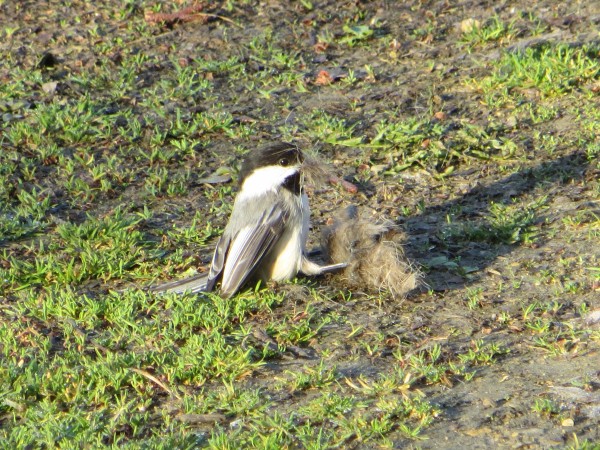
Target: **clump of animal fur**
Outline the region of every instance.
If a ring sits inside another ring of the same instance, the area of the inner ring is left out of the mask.
[[[404,297],[419,284],[420,274],[414,269],[406,258],[400,242],[400,233],[396,226],[389,221],[377,221],[361,217],[356,206],[350,206],[337,215],[332,225],[323,229],[321,243],[324,254],[332,263],[347,262],[348,266],[337,274],[346,283],[352,287],[374,291],[386,290],[394,297]]]

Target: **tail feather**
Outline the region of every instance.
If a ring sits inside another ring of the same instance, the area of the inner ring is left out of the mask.
[[[186,292],[192,293],[205,292],[210,290],[208,284],[208,274],[199,274],[181,280],[177,280],[159,285],[150,287],[150,292],[163,293],[176,293],[180,294]]]

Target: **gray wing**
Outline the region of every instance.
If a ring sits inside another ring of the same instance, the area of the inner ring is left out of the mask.
[[[212,291],[223,269],[231,240],[231,236],[228,228],[227,227],[223,234],[219,240],[215,249],[212,260],[208,277],[206,289],[208,291]]]
[[[219,277],[221,278],[221,295],[226,298],[232,297],[254,273],[265,257],[278,241],[289,217],[289,213],[278,201],[255,217],[252,211],[240,211],[235,208],[226,231],[219,241],[213,257],[206,290],[211,290]],[[248,223],[248,225],[232,233],[228,226],[232,224]],[[241,217],[233,217],[237,214],[247,216],[242,223]],[[270,204],[268,200],[262,204]]]

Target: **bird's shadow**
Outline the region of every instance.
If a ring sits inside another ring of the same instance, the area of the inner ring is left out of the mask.
[[[405,248],[408,258],[422,265],[425,271],[424,284],[433,291],[443,291],[461,288],[478,280],[497,259],[514,251],[523,245],[542,247],[549,238],[543,232],[543,225],[553,214],[545,207],[524,207],[526,195],[542,188],[538,200],[545,205],[550,204],[554,197],[565,193],[560,187],[585,178],[589,163],[584,153],[574,152],[551,161],[521,170],[490,184],[477,186],[462,196],[442,204],[424,208],[418,215],[410,216],[401,223],[408,235]]]

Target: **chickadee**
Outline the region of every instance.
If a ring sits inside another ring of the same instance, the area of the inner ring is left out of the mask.
[[[306,159],[297,147],[287,143],[274,143],[258,149],[243,161],[239,177],[240,189],[236,197],[229,221],[216,247],[208,275],[198,275],[190,278],[169,283],[153,288],[155,292],[193,293],[213,290],[217,282],[221,283],[220,292],[222,297],[229,298],[248,282],[257,280],[270,281],[280,281],[292,279],[300,272],[306,275],[318,275],[346,267],[345,262],[322,267],[306,258],[305,248],[309,227],[310,214],[307,196],[303,188],[303,165]]]

